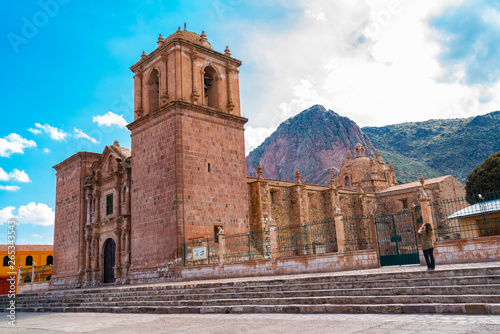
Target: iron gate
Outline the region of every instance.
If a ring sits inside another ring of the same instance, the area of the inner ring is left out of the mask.
[[[416,232],[412,212],[405,212],[397,214],[377,217],[375,219],[381,266],[385,266],[411,264],[420,264],[419,259]]]

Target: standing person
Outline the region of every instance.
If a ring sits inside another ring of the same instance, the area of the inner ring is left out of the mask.
[[[422,235],[422,247],[425,260],[428,268],[427,270],[435,270],[435,262],[433,252],[434,247],[433,242],[433,237],[434,235],[432,225],[429,223],[424,223],[417,232]]]

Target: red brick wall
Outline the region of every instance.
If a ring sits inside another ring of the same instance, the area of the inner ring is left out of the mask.
[[[80,265],[84,262],[83,251],[84,236],[83,231],[85,225],[86,215],[84,199],[84,180],[89,174],[91,164],[100,158],[99,154],[84,152],[79,152],[54,167],[57,172],[55,215],[54,238],[54,263],[53,267],[54,277],[72,276],[76,276]]]
[[[131,191],[131,261],[132,267],[155,265],[163,262],[174,254],[177,248],[177,207],[182,204],[181,199],[177,194],[178,189],[176,170],[176,136],[179,136],[178,128],[175,124],[177,117],[173,112],[161,116],[137,129],[132,130],[131,140],[133,153],[131,173],[132,184]]]
[[[246,166],[244,152],[244,119],[232,116],[226,117],[199,107],[190,108],[188,104],[174,103],[159,113],[151,115],[132,126],[132,224],[131,247],[133,268],[153,266],[163,263],[176,255],[185,239],[201,233],[214,233],[214,225],[223,225],[227,233],[248,232],[247,203]]]
[[[182,169],[184,216],[184,229],[183,233],[187,238],[191,236],[206,232],[213,234],[214,225],[222,225],[227,233],[247,232],[249,227],[248,220],[246,216],[248,211],[246,173],[246,166],[244,150],[244,132],[242,119],[223,119],[215,115],[194,110],[190,111],[184,110],[182,120]],[[210,163],[210,172],[207,168]]]

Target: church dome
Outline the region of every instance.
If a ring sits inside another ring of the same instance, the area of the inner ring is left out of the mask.
[[[191,42],[211,49],[212,48],[210,43],[208,42],[207,37],[204,31],[203,30],[201,35],[194,32],[188,31],[186,29],[186,24],[183,31],[180,27],[179,27],[177,31],[169,36],[165,39],[165,43],[169,42],[170,41],[175,38],[181,38],[183,39]]]
[[[354,159],[349,151],[347,157],[347,162],[344,160],[342,167],[337,176],[335,184],[340,189],[370,192],[379,191],[395,184],[395,175],[392,169],[392,164],[388,169],[377,150],[376,158],[365,156],[365,149],[363,145],[359,143],[353,148],[354,154]]]

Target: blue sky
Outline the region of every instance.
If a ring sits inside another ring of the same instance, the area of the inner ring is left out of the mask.
[[[73,0],[42,0],[38,1],[0,3],[0,55],[3,65],[3,78],[1,82],[0,169],[0,244],[6,241],[6,220],[13,215],[20,221],[17,232],[18,243],[52,243],[55,194],[55,173],[53,166],[78,151],[102,152],[104,146],[118,140],[122,146],[130,147],[130,135],[124,125],[133,119],[132,100],[133,79],[129,67],[138,60],[143,50],[148,53],[154,50],[159,32],[166,38],[186,21],[188,30],[200,33],[204,29],[214,49],[222,52],[228,44],[234,57],[244,61],[240,71],[240,86],[243,114],[249,118],[246,133],[247,152],[258,145],[283,121],[317,102],[363,125],[375,126],[434,118],[467,117],[499,109],[500,47],[500,7],[493,1],[330,1],[291,0],[261,1],[222,0],[206,1],[123,1],[119,3]]]

